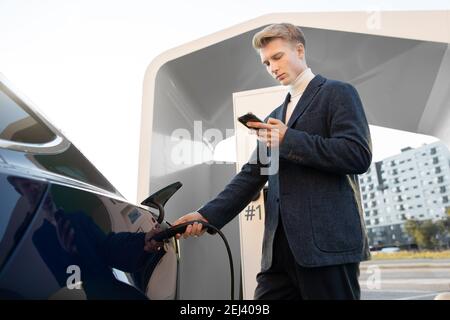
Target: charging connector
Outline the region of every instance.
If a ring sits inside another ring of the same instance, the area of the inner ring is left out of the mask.
[[[191,221],[174,226],[168,227],[170,228],[165,229],[153,236],[150,240],[153,239],[156,241],[161,242],[177,235],[178,234],[183,234],[188,226],[193,224],[197,222],[197,223],[202,224],[203,227],[208,230],[208,232],[212,231],[218,233],[221,237],[226,247],[228,255],[230,267],[231,285],[231,300],[234,300],[234,269],[232,256],[230,248],[227,240],[223,233],[219,229],[212,225],[203,221],[199,220],[194,220],[196,221]]]

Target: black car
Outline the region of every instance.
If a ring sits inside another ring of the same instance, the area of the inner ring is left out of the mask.
[[[22,96],[0,74],[0,278],[0,299],[176,299],[178,263],[177,243],[174,239],[165,243],[164,250],[149,253],[142,250],[142,236],[160,223],[162,229],[167,226],[149,207],[129,203],[62,133],[53,126]]]

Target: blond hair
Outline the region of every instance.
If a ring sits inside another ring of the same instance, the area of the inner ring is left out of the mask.
[[[305,37],[302,30],[297,26],[287,23],[281,23],[279,24],[273,24],[266,27],[262,30],[256,33],[253,38],[252,43],[253,47],[257,50],[265,47],[268,43],[274,39],[279,38],[283,39],[295,45],[302,43],[305,47]]]

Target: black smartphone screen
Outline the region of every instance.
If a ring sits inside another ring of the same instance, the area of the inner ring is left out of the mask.
[[[258,130],[256,128],[252,128],[247,126],[247,122],[262,122],[260,123],[264,122],[255,115],[251,113],[248,113],[238,118],[238,121],[242,123],[245,126],[250,129],[254,129]]]

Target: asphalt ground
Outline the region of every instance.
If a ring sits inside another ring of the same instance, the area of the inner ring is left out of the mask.
[[[433,300],[439,293],[446,292],[450,292],[450,259],[435,260],[433,259],[413,259],[409,260],[372,260],[361,263],[360,268],[360,272],[361,300]]]

